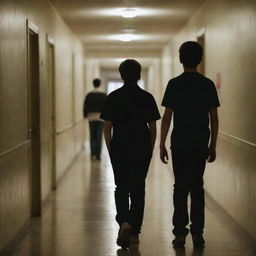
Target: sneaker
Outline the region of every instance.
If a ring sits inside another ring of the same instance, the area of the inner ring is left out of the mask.
[[[172,242],[174,248],[183,248],[185,244],[185,241],[186,237],[184,236],[175,236],[175,238]]]
[[[200,235],[192,235],[192,238],[194,247],[204,247],[205,241],[202,234],[198,234]]]
[[[133,244],[139,244],[140,243],[139,236],[138,234],[134,235],[131,235],[130,238],[130,243]]]
[[[130,244],[130,240],[131,228],[130,224],[126,222],[124,222],[121,226],[119,230],[117,241],[117,245],[123,248],[123,249],[128,248]]]

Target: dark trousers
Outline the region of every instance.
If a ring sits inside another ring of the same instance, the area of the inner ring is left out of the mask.
[[[190,218],[191,222],[190,229],[191,234],[202,234],[203,232],[205,216],[204,215],[204,210],[205,202],[204,198],[203,177],[205,168],[206,160],[206,150],[182,150],[172,149],[172,158],[174,175],[175,179],[173,199],[174,204],[173,225],[174,226],[173,233],[175,235],[181,235],[185,236],[188,234],[188,230],[186,227],[189,222],[189,218],[187,202],[188,195],[190,194],[191,200]]]
[[[103,122],[101,121],[91,121],[89,122],[90,132],[90,140],[91,156],[95,156],[98,158],[100,158],[101,152],[102,140],[103,126]]]
[[[145,201],[145,181],[150,161],[150,156],[148,161],[143,164],[139,164],[132,159],[126,160],[116,159],[113,157],[111,157],[112,166],[113,168],[116,188],[115,191],[115,200],[117,213],[116,217],[116,221],[121,225],[122,223],[127,222],[131,225],[133,234],[139,234],[140,232],[143,220]]]

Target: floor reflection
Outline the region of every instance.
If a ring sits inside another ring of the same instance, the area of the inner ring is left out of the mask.
[[[171,243],[173,237],[171,233],[172,227],[171,223],[172,215],[172,189],[173,181],[169,166],[163,166],[160,162],[157,154],[153,159],[147,180],[145,216],[139,245],[132,245],[130,249],[125,251],[117,247],[116,242],[119,227],[115,220],[116,212],[114,198],[114,180],[110,162],[106,150],[101,161],[91,162],[88,154],[84,151],[58,186],[58,190],[52,193],[48,204],[44,207],[42,218],[38,219],[32,226],[14,250],[10,256],[118,256],[236,256],[256,256],[255,250],[256,246],[246,235],[240,236],[239,230],[235,230],[228,222],[227,218],[222,218],[215,210],[214,206],[207,202],[206,213],[206,226],[205,233],[206,245],[205,249],[193,248],[193,242],[190,235],[186,240],[186,247],[174,250]]]
[[[192,254],[186,254],[186,249],[185,247],[183,248],[174,248],[175,254],[175,256],[189,256],[187,255],[196,256],[203,256],[204,254],[204,248],[193,248]]]
[[[120,249],[117,250],[117,256],[142,256],[139,250],[139,245],[131,245],[129,249],[126,250]]]

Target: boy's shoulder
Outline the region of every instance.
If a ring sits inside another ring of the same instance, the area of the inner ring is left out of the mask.
[[[153,98],[153,95],[149,92],[139,87],[138,90],[142,95],[149,98]]]
[[[184,72],[184,73],[181,74],[169,80],[168,84],[172,84],[170,85],[174,86],[185,83],[187,80],[188,78],[191,82],[192,81],[194,80],[197,84],[199,81],[199,83],[211,85],[215,83],[210,79],[207,77],[203,75],[198,72],[193,74]]]

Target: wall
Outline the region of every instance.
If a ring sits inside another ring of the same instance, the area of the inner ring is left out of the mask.
[[[56,90],[56,126],[57,182],[61,178],[70,164],[81,149],[84,131],[84,124],[82,116],[82,107],[84,93],[83,82],[83,49],[79,40],[73,35],[52,6],[47,0],[39,1],[28,0],[22,1],[9,0],[1,1],[0,8],[0,89],[0,216],[0,253],[8,244],[31,219],[31,177],[29,157],[31,146],[28,136],[28,92],[27,59],[26,18],[39,28],[40,76],[40,96],[41,160],[41,201],[45,201],[51,190],[50,141],[50,115],[49,100],[50,92],[48,84],[46,42],[46,32],[54,39],[55,47],[55,56],[56,70],[55,74]],[[74,77],[72,73],[72,53],[74,57]]]
[[[220,128],[220,132],[217,151],[217,159],[215,163],[208,165],[205,177],[205,187],[212,197],[249,233],[256,239],[256,206],[256,191],[255,187],[256,181],[256,93],[255,85],[256,77],[255,69],[256,63],[256,53],[255,49],[256,41],[256,34],[252,32],[256,30],[256,3],[252,0],[245,1],[237,0],[218,0],[214,1],[207,1],[199,11],[192,17],[188,23],[176,37],[173,41],[173,65],[174,75],[179,75],[182,71],[182,67],[179,62],[178,57],[178,49],[181,43],[188,40],[195,40],[199,31],[205,30],[206,76],[215,81],[217,72],[221,74],[221,87],[218,91],[221,103],[219,110]]]

